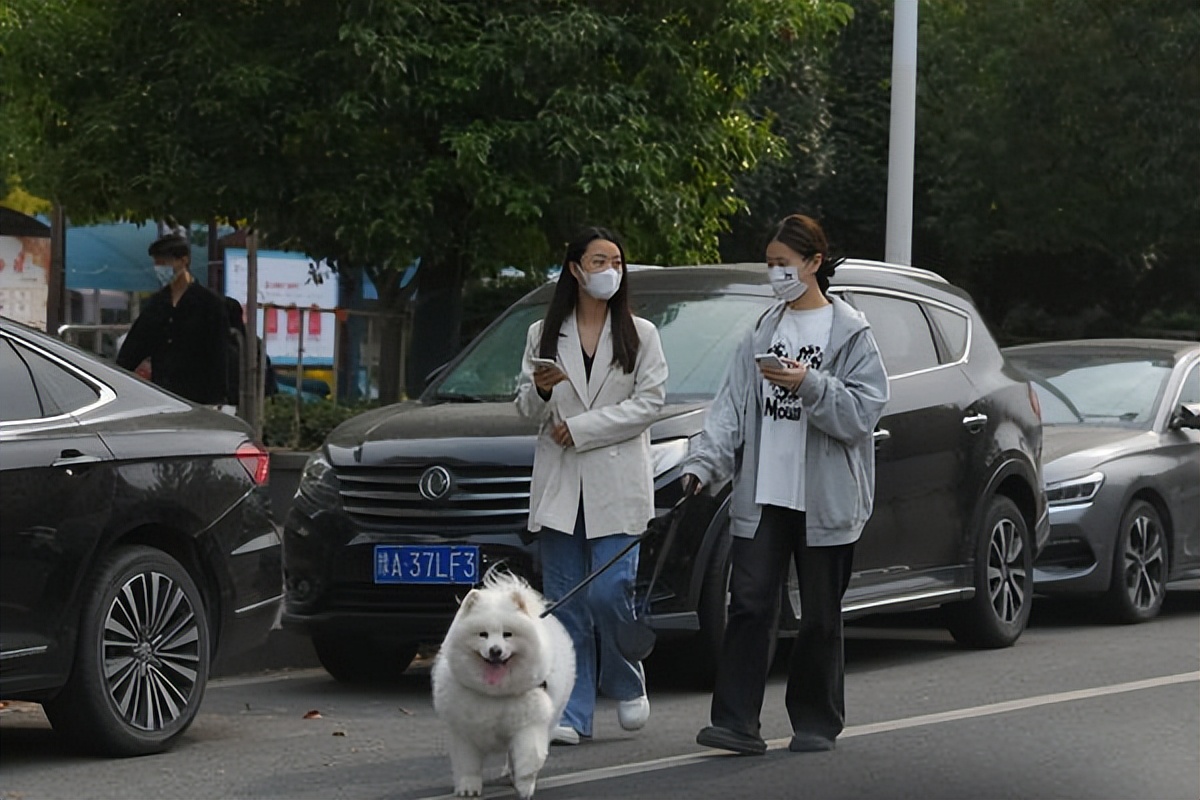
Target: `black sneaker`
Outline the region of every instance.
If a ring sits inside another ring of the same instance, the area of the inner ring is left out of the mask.
[[[696,742],[704,746],[727,750],[744,755],[763,755],[767,749],[766,743],[761,737],[747,734],[723,727],[713,726],[704,727],[697,735]]]
[[[793,735],[788,747],[791,752],[814,752],[829,751],[835,749],[835,740],[818,734],[796,732]]]

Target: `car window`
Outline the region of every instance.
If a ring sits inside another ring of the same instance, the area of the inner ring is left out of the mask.
[[[509,399],[514,398],[529,326],[534,322],[544,317],[546,307],[542,305],[519,307],[502,317],[496,325],[475,339],[461,361],[436,383],[436,395],[444,398],[457,396],[487,400]]]
[[[676,403],[710,399],[715,395],[741,337],[771,302],[771,298],[745,295],[673,295],[642,293],[634,300],[634,313],[653,322],[658,328],[669,369],[667,401]],[[461,361],[435,384],[434,395],[444,399],[471,398],[486,400],[509,400],[514,397],[529,325],[545,316],[546,305],[520,306],[500,320],[497,325],[475,340]]]
[[[20,356],[28,367],[33,379],[42,410],[41,416],[49,417],[73,412],[93,403],[100,397],[96,388],[68,370],[37,352],[19,343],[14,343]]]
[[[30,371],[7,338],[0,337],[0,422],[8,422],[38,418],[42,416],[42,410]]]
[[[1041,402],[1044,424],[1122,425],[1149,428],[1173,367],[1171,359],[1145,353],[1132,354],[1083,352],[1076,350],[1059,351],[1009,352],[1007,358],[1032,380]]]
[[[942,363],[954,363],[962,359],[965,354],[968,345],[969,319],[964,315],[936,305],[924,304],[925,308],[939,333],[945,349],[942,355]]]
[[[1195,404],[1200,403],[1200,361],[1191,367],[1184,379],[1178,402],[1180,404]]]
[[[854,305],[865,314],[870,323],[888,375],[893,377],[938,366],[939,360],[929,324],[918,303],[907,299],[855,291],[853,295]]]
[[[774,298],[733,295],[696,296],[682,298],[651,294],[640,296],[634,312],[652,321],[658,327],[669,370],[667,395],[669,402],[687,402],[712,399],[716,393],[742,338],[766,309]]]

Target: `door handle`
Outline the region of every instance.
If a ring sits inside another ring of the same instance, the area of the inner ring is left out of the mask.
[[[962,421],[968,432],[974,434],[983,431],[988,420],[987,414],[974,414],[965,416]]]
[[[60,452],[60,457],[52,463],[51,467],[72,467],[90,464],[100,462],[101,458],[97,456],[85,454],[78,450],[74,449],[66,449]]]
[[[890,430],[882,429],[877,429],[872,432],[874,444],[877,448],[883,443],[891,438]]]

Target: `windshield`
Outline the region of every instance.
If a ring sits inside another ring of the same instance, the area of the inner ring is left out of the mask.
[[[1173,366],[1171,359],[1145,354],[1127,355],[1061,351],[1019,354],[1009,353],[1009,359],[1030,378],[1038,395],[1044,424],[1076,424],[1129,426],[1147,428],[1152,424],[1157,406]]]
[[[745,295],[666,295],[642,293],[634,303],[634,313],[652,321],[658,328],[669,367],[667,403],[681,403],[709,400],[714,396],[740,338],[769,304],[770,298]],[[545,316],[546,304],[517,307],[506,314],[496,325],[474,341],[461,361],[435,383],[433,396],[439,400],[476,401],[510,401],[515,395],[528,327]]]

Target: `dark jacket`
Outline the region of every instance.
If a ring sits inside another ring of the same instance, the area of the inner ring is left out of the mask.
[[[132,371],[146,358],[150,358],[152,382],[198,404],[221,405],[226,399],[226,369],[230,337],[227,313],[222,298],[194,281],[183,293],[177,306],[172,305],[169,285],[151,297],[132,326],[117,356],[117,364]]]

